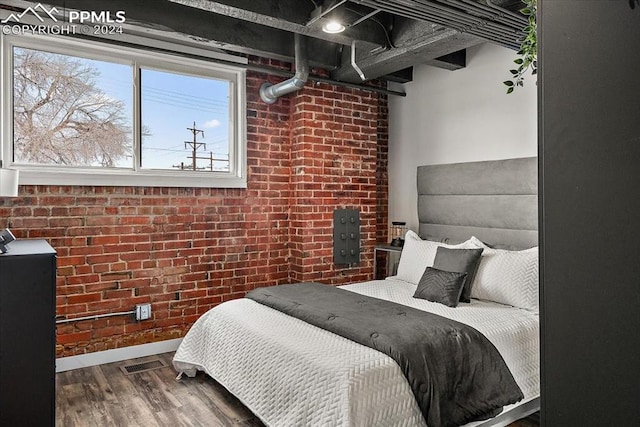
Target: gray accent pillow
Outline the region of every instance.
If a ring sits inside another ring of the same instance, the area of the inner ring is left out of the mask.
[[[430,267],[427,267],[418,284],[416,291],[413,296],[415,298],[425,299],[429,301],[440,303],[452,307],[456,307],[459,301],[460,296],[468,273],[461,273],[445,271]]]
[[[437,269],[451,272],[466,273],[467,277],[459,300],[466,303],[470,302],[471,288],[480,263],[483,248],[473,249],[452,249],[444,247],[438,247],[434,261],[433,267]]]

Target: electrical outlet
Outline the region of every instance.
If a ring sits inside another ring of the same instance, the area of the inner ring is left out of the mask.
[[[151,316],[151,304],[139,304],[137,305],[136,306],[136,320],[140,321],[141,320],[146,320],[150,318]]]

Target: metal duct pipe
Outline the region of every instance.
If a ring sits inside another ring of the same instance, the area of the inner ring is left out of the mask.
[[[307,81],[309,76],[309,65],[308,63],[306,37],[296,32],[294,36],[295,50],[295,65],[296,71],[294,76],[289,79],[274,85],[268,82],[262,84],[259,92],[262,100],[268,104],[273,104],[280,96],[302,89]]]

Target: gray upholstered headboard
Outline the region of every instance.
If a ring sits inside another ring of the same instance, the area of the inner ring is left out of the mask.
[[[417,173],[419,233],[422,238],[448,239],[453,242],[466,240],[473,235],[490,245],[501,247],[528,248],[538,244],[537,157],[525,158],[439,165],[420,166]]]

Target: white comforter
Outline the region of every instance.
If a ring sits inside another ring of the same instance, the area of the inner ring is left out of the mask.
[[[424,421],[407,381],[394,360],[384,354],[301,321],[248,299],[240,299],[227,302],[207,312],[193,326],[184,339],[175,355],[173,363],[177,370],[193,376],[196,370],[203,370],[222,384],[266,424],[272,426],[425,426]],[[456,308],[413,298],[416,286],[405,281],[388,279],[343,286],[344,289],[429,311],[470,325],[484,334],[499,350],[525,396],[525,402],[539,395],[539,329],[538,315],[524,310],[489,302],[474,300],[469,304],[461,304]]]

